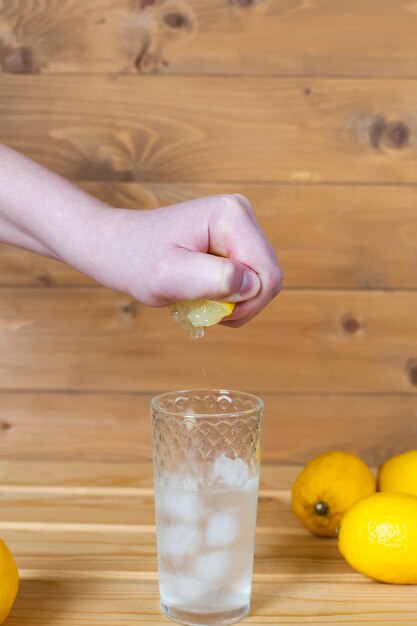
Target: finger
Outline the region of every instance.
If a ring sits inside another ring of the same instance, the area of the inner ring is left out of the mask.
[[[225,320],[223,324],[233,327],[239,327],[246,323],[256,316],[274,297],[278,295],[282,288],[282,272],[278,266],[277,271],[272,274],[261,287],[259,294],[253,298],[237,304],[232,315]]]
[[[282,283],[282,274],[275,251],[271,244],[257,222],[250,202],[243,196],[237,194],[228,197],[228,201],[224,205],[219,205],[220,221],[213,221],[210,225],[210,241],[213,246],[219,246],[228,257],[249,267],[259,276],[261,283],[261,288],[255,296],[246,302],[236,306],[232,316],[225,324],[230,325],[234,322],[246,323],[256,315],[279,293]]]
[[[180,249],[176,249],[164,263],[164,267],[159,269],[159,273],[153,281],[155,291],[154,295],[159,304],[163,305],[181,300],[214,299],[225,299],[232,302],[237,302],[254,297],[261,288],[259,277],[252,271],[240,263],[233,260],[219,257],[210,254]]]

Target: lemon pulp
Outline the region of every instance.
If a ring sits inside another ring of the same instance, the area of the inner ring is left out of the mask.
[[[169,308],[172,318],[184,329],[191,332],[193,338],[198,338],[204,336],[204,328],[217,324],[224,318],[231,315],[235,307],[234,303],[225,302],[213,300],[198,300],[194,301],[182,301],[172,304]]]

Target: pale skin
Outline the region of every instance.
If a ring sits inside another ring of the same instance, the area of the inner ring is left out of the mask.
[[[208,196],[157,209],[138,211],[112,207],[83,191],[63,178],[6,146],[0,146],[0,241],[20,247],[67,263],[109,288],[128,294],[144,304],[152,306],[166,306],[176,301],[209,298],[237,302],[233,315],[222,324],[235,327],[243,325],[258,314],[281,291],[282,275],[275,251],[257,222],[250,201],[240,194]]]

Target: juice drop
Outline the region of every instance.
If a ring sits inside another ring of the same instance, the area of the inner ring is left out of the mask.
[[[200,338],[204,337],[204,327],[197,327],[193,328],[190,334],[191,334],[191,338],[194,340],[200,339]]]

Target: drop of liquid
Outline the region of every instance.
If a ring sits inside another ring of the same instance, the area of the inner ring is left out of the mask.
[[[191,338],[194,340],[200,339],[200,338],[204,337],[204,327],[195,327],[191,332]]]

